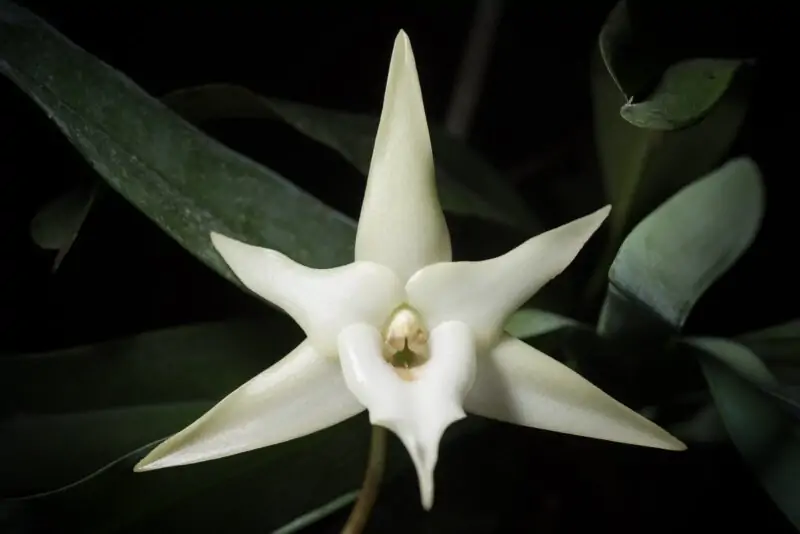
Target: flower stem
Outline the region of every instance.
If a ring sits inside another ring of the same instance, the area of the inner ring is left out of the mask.
[[[372,426],[371,441],[367,467],[363,484],[357,500],[345,525],[341,532],[343,534],[359,534],[363,531],[377,497],[384,470],[386,451],[386,429],[378,426]]]

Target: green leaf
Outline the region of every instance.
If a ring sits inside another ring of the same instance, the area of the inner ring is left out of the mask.
[[[761,358],[782,383],[800,385],[800,319],[796,319],[789,322],[739,336],[736,341],[746,346]]]
[[[355,491],[347,493],[320,507],[306,513],[274,531],[272,534],[294,534],[323,519],[326,517],[351,504],[357,499],[359,492]]]
[[[365,416],[360,416],[303,438],[238,455],[188,466],[136,474],[131,469],[140,456],[117,463],[102,473],[70,489],[28,502],[32,514],[37,514],[51,532],[55,528],[91,534],[156,532],[185,530],[200,533],[250,531],[255,524],[264,531],[271,532],[311,510],[324,506],[336,497],[359,489],[366,457],[369,427]]]
[[[620,94],[627,100],[640,92],[659,72],[661,66],[641,45],[637,44],[633,34],[632,24],[626,0],[620,0],[609,14],[600,32],[598,39],[598,49],[603,66]]]
[[[53,265],[53,271],[57,270],[77,237],[78,233],[94,202],[98,192],[96,184],[77,187],[58,197],[43,206],[32,220],[30,230],[32,238],[37,245],[43,249],[59,251]]]
[[[644,100],[635,103],[632,99],[621,108],[621,116],[634,126],[647,129],[668,131],[685,128],[700,121],[724,95],[734,81],[734,76],[743,63],[739,60],[700,58],[683,61],[669,67],[663,75],[656,89]]]
[[[592,100],[597,154],[607,196],[614,207],[609,219],[610,239],[605,257],[599,266],[592,285],[598,291],[603,288],[606,270],[624,236],[637,222],[680,188],[720,165],[735,140],[746,113],[752,83],[744,68],[723,90],[723,81],[728,77],[720,75],[702,91],[695,78],[700,64],[707,65],[707,60],[693,60],[671,66],[663,61],[661,50],[649,50],[633,39],[625,6],[622,1],[614,10],[600,36],[597,49],[591,68]],[[670,121],[684,126],[698,120],[696,124],[673,131],[637,127],[621,115],[622,108],[660,78],[661,86],[641,103],[624,112],[635,116],[638,110],[672,110],[679,101],[686,112],[669,112]]]
[[[288,319],[274,312],[274,320],[241,320],[177,328],[106,343],[51,353],[26,355],[0,360],[0,386],[8,412],[0,421],[4,441],[0,445],[0,486],[3,497],[38,497],[21,501],[47,532],[54,528],[84,532],[150,531],[137,525],[152,524],[155,530],[169,526],[173,512],[194,532],[220,532],[226,522],[244,527],[256,518],[263,529],[273,529],[360,486],[368,440],[368,427],[365,417],[355,418],[308,437],[226,459],[148,473],[133,473],[132,467],[156,441],[183,428],[229,392],[283,356],[302,336],[286,336]],[[281,503],[275,506],[263,506],[264,502]]]
[[[505,325],[505,331],[518,338],[527,338],[540,336],[565,328],[584,328],[586,327],[574,319],[544,310],[529,308],[525,308],[517,311],[509,318]]]
[[[696,301],[719,277],[729,269],[748,248],[759,230],[764,210],[764,191],[759,169],[749,158],[736,158],[700,180],[682,189],[636,226],[622,244],[609,272],[609,283],[618,291],[636,300],[677,330],[681,328]],[[599,329],[606,329],[606,324],[625,324],[624,310],[608,300]]]
[[[0,431],[6,438],[0,444],[0,497],[16,497],[56,490],[90,475],[134,450],[166,437],[188,424],[228,393],[263,370],[290,350],[302,338],[299,331],[293,337],[289,319],[273,311],[270,319],[232,321],[191,326],[143,334],[131,338],[49,353],[0,358],[0,394],[7,414],[0,420]]]
[[[333,149],[366,176],[369,170],[374,139],[377,131],[378,119],[370,116],[348,113],[261,96],[241,86],[213,84],[174,91],[161,100],[192,123],[216,119],[245,118],[278,119],[318,142]],[[449,135],[442,127],[431,125],[431,135],[437,169],[438,188],[443,208],[456,214],[475,216],[537,232],[543,229],[508,180],[460,141]]]
[[[233,151],[207,136],[135,85],[132,81],[71,42],[34,14],[5,0],[0,1],[0,71],[35,101],[106,181],[188,250],[230,280],[239,283],[211,246],[209,232],[214,230],[256,245],[274,248],[290,255],[297,261],[315,267],[331,267],[351,261],[355,232],[354,222],[326,206],[276,173]]]
[[[703,351],[700,361],[713,396],[731,439],[773,500],[795,526],[800,528],[800,509],[796,506],[800,499],[800,427],[783,411],[762,391],[753,385],[752,380],[765,387],[774,386],[775,380],[758,357],[745,347],[734,342],[725,340],[698,338],[686,341]]]
[[[685,442],[696,443],[717,443],[725,441],[729,439],[724,423],[717,407],[713,402],[709,402],[701,407],[693,416],[688,419],[672,425],[668,429],[670,433]]]

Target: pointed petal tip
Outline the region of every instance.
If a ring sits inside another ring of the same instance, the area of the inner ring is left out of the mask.
[[[232,244],[237,244],[238,241],[223,234],[213,231],[209,232],[209,236],[213,246],[215,247],[220,254],[229,249]]]
[[[670,451],[679,452],[687,450],[687,445],[683,442],[676,438],[670,434],[668,434],[668,438],[660,448]]]
[[[416,65],[412,47],[408,36],[405,31],[401,29],[398,33],[395,39],[392,52],[392,57],[390,63],[390,71],[393,70],[393,66],[397,65],[401,65],[405,68],[412,67],[416,74]]]
[[[164,462],[159,462],[160,456],[162,456],[161,452],[164,441],[152,450],[143,458],[137,462],[133,468],[133,471],[138,473],[156,470],[163,467],[168,467],[162,463]]]
[[[642,433],[634,439],[622,440],[617,440],[612,437],[606,438],[600,438],[615,442],[637,446],[650,448],[673,452],[683,451],[687,450],[687,445],[651,420],[638,413],[631,411],[637,414],[645,425],[641,430]]]
[[[143,463],[143,461],[139,461],[133,468],[133,472],[139,473],[140,472],[145,472],[149,470],[150,470],[147,465],[147,464]]]
[[[466,418],[466,413],[462,410],[454,410],[449,418],[447,423],[443,424],[441,430],[422,437],[409,433],[407,423],[393,419],[371,420],[372,424],[384,427],[394,433],[402,442],[410,456],[418,478],[421,505],[425,511],[429,511],[433,508],[435,491],[434,475],[436,466],[438,462],[438,455],[441,439],[446,429],[456,422]]]
[[[420,487],[421,505],[425,511],[429,511],[432,509],[434,502],[434,495],[433,474],[431,471],[430,476],[430,480],[423,484],[420,479]]]
[[[595,230],[607,219],[612,209],[612,204],[608,204],[592,213],[585,216],[577,220],[584,221],[588,223],[593,223],[595,227]]]
[[[395,42],[395,47],[402,45],[406,46],[410,46],[410,41],[408,36],[404,29],[400,29],[396,37]]]
[[[217,252],[227,264],[238,259],[242,256],[242,249],[247,249],[252,246],[238,241],[237,240],[220,233],[212,231],[209,235],[212,245]]]
[[[434,480],[434,473],[438,458],[439,439],[427,442],[417,441],[412,438],[409,438],[392,430],[400,437],[406,448],[411,458],[417,474],[420,494],[420,502],[424,510],[429,511],[433,505],[435,489]]]
[[[139,473],[153,471],[164,468],[175,467],[195,462],[182,461],[183,459],[171,454],[175,447],[176,439],[179,439],[180,433],[178,433],[161,442],[146,455],[135,464],[133,471]]]

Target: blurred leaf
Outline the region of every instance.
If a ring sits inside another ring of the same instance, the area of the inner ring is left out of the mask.
[[[574,319],[544,310],[529,308],[523,308],[514,313],[508,320],[505,325],[505,331],[518,338],[528,338],[543,335],[567,327],[584,328],[586,327]]]
[[[772,358],[795,358],[800,360],[800,319],[795,319],[788,322],[738,336],[737,341],[747,346],[762,358],[768,361]]]
[[[662,66],[652,57],[648,57],[648,50],[637,44],[633,34],[631,21],[626,0],[620,0],[609,14],[600,32],[598,39],[598,49],[604,67],[623,99],[628,100],[641,92],[654,77],[658,76]]]
[[[379,120],[371,116],[348,113],[297,103],[263,97],[241,86],[214,84],[177,90],[165,96],[161,100],[185,118],[195,123],[213,119],[256,118],[281,120],[311,138],[335,150],[366,176],[369,170],[374,140]],[[476,216],[538,232],[542,229],[509,181],[460,141],[447,133],[443,128],[431,124],[431,135],[437,169],[438,188],[443,208],[457,214]]]
[[[31,237],[38,246],[44,249],[58,251],[52,270],[56,271],[73,244],[83,223],[87,216],[96,197],[98,190],[95,184],[78,187],[60,196],[43,206],[31,221]]]
[[[644,100],[637,102],[631,99],[620,109],[621,116],[634,126],[654,130],[676,130],[695,124],[708,114],[711,109],[724,95],[733,81],[736,73],[743,62],[738,60],[701,58],[682,61],[669,67],[663,75],[656,89]]]
[[[28,502],[30,515],[42,522],[40,532],[73,531],[88,534],[142,534],[152,532],[186,532],[215,534],[221,532],[270,532],[288,525],[300,516],[330,504],[335,499],[360,488],[369,441],[369,426],[365,414],[303,438],[242,454],[207,462],[143,473],[132,473],[133,464],[145,453],[121,461],[98,475],[66,491]],[[477,416],[458,423],[444,435],[440,456],[445,457],[464,444],[458,439],[485,430],[487,424]],[[397,439],[391,439],[385,481],[389,481],[401,474],[414,472],[407,453]],[[415,477],[409,477],[408,488],[403,491],[417,505],[418,497]]]
[[[256,245],[274,248],[290,255],[297,261],[315,267],[331,267],[351,261],[355,232],[353,221],[334,211],[272,171],[233,151],[205,135],[134,84],[129,79],[75,45],[34,14],[5,0],[0,1],[0,71],[31,97],[108,183],[193,254],[235,283],[239,283],[212,247],[208,235],[211,229]]]
[[[351,504],[357,499],[359,492],[354,491],[345,494],[318,508],[304,514],[300,517],[293,520],[282,527],[272,532],[272,534],[293,534],[301,531],[316,522],[326,517]]]
[[[775,385],[775,380],[757,356],[743,346],[731,341],[705,338],[688,340],[690,344],[702,350],[704,354],[700,361],[713,396],[731,439],[773,500],[795,526],[800,528],[800,508],[796,507],[800,499],[800,428],[765,393],[748,382],[747,378],[758,381],[761,386],[768,387]]]
[[[751,81],[746,70],[740,68],[739,73],[713,106],[707,107],[714,95],[704,95],[694,98],[685,93],[680,94],[681,99],[690,98],[692,109],[708,111],[700,121],[688,127],[671,131],[654,130],[635,126],[621,117],[621,108],[630,102],[632,95],[620,90],[602,58],[602,52],[597,52],[592,63],[592,92],[596,148],[607,197],[614,207],[610,216],[610,239],[607,252],[600,264],[592,284],[593,291],[600,291],[604,285],[605,271],[624,236],[641,219],[680,188],[717,167],[726,156],[735,140],[747,110]],[[634,73],[644,68],[641,78],[651,78],[650,67],[658,65],[660,75],[668,65],[661,66],[657,57],[651,55],[628,63],[624,56],[617,63],[625,63]],[[683,66],[667,70],[662,89],[669,85],[670,91],[678,89],[677,80],[687,67],[695,63],[689,62]],[[657,91],[645,106],[664,106],[667,100],[674,102],[679,95]],[[630,45],[640,55],[646,52],[634,44]],[[640,81],[638,90],[644,90],[644,82]],[[686,116],[676,122],[683,124]],[[714,91],[722,90],[715,84]],[[618,66],[617,77],[621,76]]]
[[[273,311],[274,319],[220,322],[172,329],[143,334],[131,338],[49,353],[0,358],[0,393],[6,413],[0,421],[0,432],[5,438],[0,445],[0,497],[21,496],[54,490],[72,483],[113,462],[129,452],[172,434],[201,414],[228,393],[263,370],[290,350],[302,335],[287,335],[289,319]]]
[[[50,353],[18,356],[0,360],[0,387],[6,412],[0,420],[0,430],[5,438],[0,445],[0,490],[3,496],[36,496],[16,502],[36,524],[29,532],[75,531],[86,533],[141,533],[157,531],[233,532],[257,527],[269,532],[361,486],[370,426],[363,415],[303,438],[224,459],[146,473],[133,473],[133,465],[150,450],[152,442],[181,429],[215,402],[287,353],[302,336],[296,327],[296,340],[286,335],[291,320],[275,311],[274,318],[220,322],[147,333],[127,339]],[[441,455],[462,436],[486,428],[487,421],[471,417],[447,430]],[[387,477],[412,468],[406,450],[394,439],[390,446]]]
[[[90,534],[113,533],[178,532],[212,533],[249,531],[257,524],[259,531],[273,531],[305,513],[325,505],[336,497],[359,488],[365,462],[369,428],[365,416],[360,416],[296,440],[217,460],[145,473],[134,473],[132,469],[139,456],[117,463],[102,473],[66,491],[28,502],[31,511],[40,518],[44,532],[68,530]]]
[[[718,409],[715,404],[712,402],[705,405],[699,410],[689,419],[673,425],[669,426],[668,431],[683,441],[693,443],[718,443],[729,439],[724,423]]]
[[[682,189],[641,222],[625,239],[609,271],[609,282],[617,290],[641,303],[677,330],[682,327],[691,309],[702,294],[724,273],[728,270],[749,247],[759,230],[764,210],[764,195],[760,172],[751,159],[737,157],[700,180]],[[623,309],[613,307],[614,301],[607,300],[599,328],[601,332],[607,329],[607,324],[624,324]]]
[[[736,340],[746,346],[761,358],[782,383],[796,385],[800,385],[800,319],[796,319],[789,322],[739,336]]]
[[[50,492],[25,503],[42,524],[38,531],[73,530],[83,532],[151,531],[135,526],[141,521],[153,521],[163,529],[162,515],[186,502],[195,510],[193,514],[182,513],[185,528],[198,532],[219,532],[226,517],[225,507],[239,507],[240,524],[250,521],[242,511],[253,508],[263,528],[274,528],[359,486],[368,438],[366,418],[356,418],[308,437],[231,458],[149,473],[132,473],[132,467],[149,449],[151,444],[183,428],[229,392],[279,359],[299,340],[285,334],[289,320],[274,312],[276,321],[242,320],[178,328],[140,335],[133,338],[51,353],[20,356],[0,360],[0,388],[10,411],[0,421],[0,430],[5,438],[0,446],[0,485],[4,497]],[[202,503],[206,495],[214,495],[213,502]],[[276,502],[276,506],[263,506],[263,502]]]

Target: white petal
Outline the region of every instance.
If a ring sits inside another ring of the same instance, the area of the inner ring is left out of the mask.
[[[159,445],[135,466],[135,471],[143,471],[195,463],[224,457],[291,440],[331,426],[359,413],[364,409],[346,386],[337,358],[319,354],[306,340],[283,359],[230,394],[195,422]]]
[[[214,246],[242,283],[253,292],[284,310],[298,323],[318,350],[327,354],[335,354],[338,334],[344,326],[358,321],[380,326],[405,297],[403,286],[391,270],[379,264],[367,262],[359,262],[331,269],[312,269],[295,262],[277,251],[249,245],[213,232],[211,238]]]
[[[594,213],[534,237],[502,256],[487,261],[444,263],[428,266],[415,274],[405,285],[410,304],[418,310],[431,328],[444,321],[453,320],[464,322],[470,326],[482,347],[487,347],[502,333],[502,327],[508,317],[543,286],[566,268],[608,215],[611,206],[607,206]]]
[[[505,336],[490,353],[479,358],[475,382],[465,401],[465,407],[469,412],[511,423],[569,434],[636,445],[672,450],[685,450],[685,445],[657,425],[614,399],[569,368],[516,338]]]
[[[400,378],[393,367],[384,360],[381,352],[382,340],[378,331],[369,325],[361,324],[353,325],[344,330],[340,336],[340,358],[346,382],[359,401],[368,408],[372,424],[386,427],[397,435],[408,450],[418,474],[422,504],[425,509],[430,509],[433,503],[434,488],[433,473],[437,460],[440,439],[449,425],[465,416],[462,406],[463,400],[473,381],[475,366],[475,348],[469,328],[462,323],[447,322],[430,332],[429,345],[430,359],[422,366],[412,369],[413,378],[406,380]]]
[[[407,36],[402,30],[395,40],[379,126],[376,138],[359,222],[355,248],[355,258],[379,263],[393,269],[404,283],[414,272],[427,265],[451,259],[450,237],[437,194],[432,149],[413,52]]]

